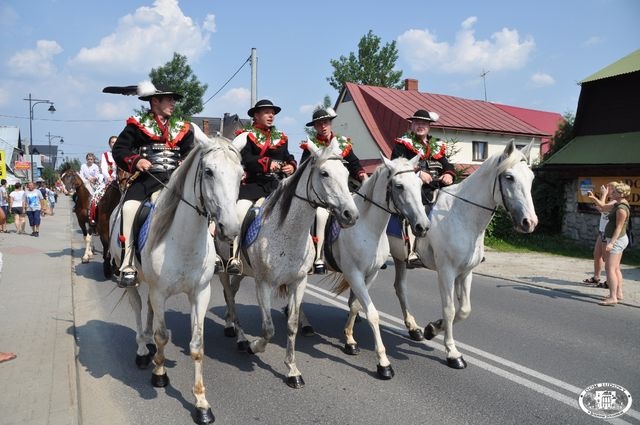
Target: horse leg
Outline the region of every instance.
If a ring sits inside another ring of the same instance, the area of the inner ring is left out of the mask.
[[[135,288],[129,288],[127,291],[130,304],[134,313],[136,324],[136,338],[137,348],[135,361],[138,368],[142,369],[146,369],[151,362],[151,358],[155,350],[155,346],[152,346],[154,350],[151,350],[149,346],[148,329],[142,330],[142,306],[140,292]],[[148,316],[151,309],[149,307]]]
[[[236,337],[237,351],[247,351],[249,343],[239,321],[236,309],[235,299],[240,283],[243,278],[241,275],[235,276],[231,279],[227,273],[219,273],[218,275],[223,287],[223,290],[226,306],[224,317],[225,321],[224,335],[227,337]]]
[[[88,263],[93,256],[92,247],[92,236],[91,232],[87,232],[83,227],[83,231],[85,242],[85,250],[84,254],[82,258],[82,263]]]
[[[269,341],[273,338],[275,331],[271,315],[271,288],[268,283],[258,279],[256,279],[256,292],[258,303],[260,307],[262,320],[262,336],[249,344],[248,351],[250,354],[254,354],[264,352]],[[297,309],[296,311],[296,320],[297,318]]]
[[[420,341],[424,340],[424,335],[422,329],[417,324],[414,317],[409,310],[408,300],[406,288],[406,269],[407,271],[406,261],[400,260],[394,258],[395,270],[396,270],[395,275],[394,286],[397,298],[398,298],[403,315],[404,322],[409,334],[410,338],[415,341]]]
[[[295,361],[295,344],[297,332],[300,321],[300,309],[307,281],[306,276],[299,282],[295,283],[290,286],[290,294],[288,303],[290,307],[287,323],[288,334],[285,361],[285,364],[288,368],[286,382],[289,387],[296,389],[302,388],[305,384],[300,372],[297,368]]]
[[[155,387],[166,387],[169,383],[169,379],[166,373],[165,362],[165,347],[168,342],[169,338],[166,326],[165,319],[166,298],[162,295],[150,288],[150,300],[154,314],[154,331],[153,335],[157,350],[153,358],[155,366],[152,373],[152,385]]]
[[[359,302],[356,298],[351,290],[348,302],[349,310],[347,319],[344,330],[345,338],[345,344],[344,348],[346,354],[353,355],[357,355],[360,351],[356,341],[354,337],[354,332],[353,330],[359,313],[361,309],[361,306]]]
[[[470,314],[471,310],[470,295],[470,291],[472,279],[472,271],[467,274],[464,274],[457,277],[455,283],[456,298],[457,298],[459,305],[454,318],[454,324],[465,320]]]
[[[369,277],[368,282],[365,281],[361,273],[350,273],[346,277],[350,284],[351,291],[357,300],[364,312],[371,328],[374,336],[376,356],[378,360],[377,369],[378,376],[384,380],[390,380],[394,375],[394,371],[386,354],[386,350],[382,340],[379,324],[379,314],[370,297],[367,286],[375,277],[377,273]],[[354,310],[350,309],[350,317]]]
[[[204,327],[204,321],[210,299],[211,289],[210,285],[206,285],[202,290],[190,299],[192,308],[191,315],[191,326],[192,336],[190,344],[190,353],[194,363],[194,385],[192,390],[196,400],[194,418],[197,424],[208,424],[213,423],[215,419],[205,395],[206,389],[204,384],[203,375],[204,341],[203,343]]]
[[[447,270],[439,270],[438,275],[438,279],[442,305],[443,317],[439,322],[431,323],[427,326],[432,326],[437,330],[445,329],[444,342],[446,352],[447,364],[450,367],[456,369],[462,369],[466,367],[466,363],[462,357],[461,353],[456,348],[453,336],[453,323],[456,312],[454,296],[454,284],[455,276],[453,276],[453,271]],[[425,328],[425,334],[432,333]]]

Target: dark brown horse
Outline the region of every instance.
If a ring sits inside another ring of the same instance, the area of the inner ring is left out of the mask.
[[[110,183],[105,190],[104,194],[97,205],[96,216],[96,228],[102,244],[103,250],[103,271],[105,278],[109,278],[113,275],[113,271],[109,246],[111,236],[109,226],[110,215],[120,202],[121,196],[126,187],[127,181],[129,177],[128,173],[118,168],[117,178]]]
[[[60,176],[68,195],[75,194],[77,199],[76,203],[75,212],[79,226],[83,234],[85,241],[85,251],[82,259],[82,263],[88,263],[93,256],[92,247],[92,236],[96,231],[95,226],[90,225],[89,215],[91,196],[78,172],[72,169],[68,169]]]

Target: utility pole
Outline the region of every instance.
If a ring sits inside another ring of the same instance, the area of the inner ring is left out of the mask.
[[[486,75],[490,72],[487,70],[486,72],[483,67],[483,69],[481,75],[480,75],[483,80],[484,92],[484,101],[487,102],[487,98],[486,83]]]
[[[257,63],[256,48],[252,48],[251,51],[251,82],[251,103],[250,107],[253,107],[257,101]]]

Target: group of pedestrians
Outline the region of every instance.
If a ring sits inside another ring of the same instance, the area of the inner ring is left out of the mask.
[[[31,236],[39,237],[41,220],[42,216],[48,213],[53,216],[56,200],[56,193],[45,185],[28,182],[25,189],[20,182],[14,184],[14,188],[9,194],[7,188],[7,181],[4,178],[0,183],[0,204],[4,213],[7,218],[12,214],[17,234],[25,234],[27,219],[31,230]],[[6,222],[0,227],[0,231],[4,233],[9,233]]]

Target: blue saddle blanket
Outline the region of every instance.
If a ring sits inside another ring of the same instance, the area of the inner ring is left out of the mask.
[[[137,240],[137,252],[141,252],[145,244],[148,237],[151,219],[153,215],[155,209],[155,205],[148,201],[144,203],[144,207],[149,208],[149,212],[140,229]]]
[[[254,208],[255,212],[255,217],[252,221],[247,228],[243,238],[242,245],[243,249],[246,249],[253,244],[256,240],[259,233],[261,229],[262,221],[262,207],[258,208]]]
[[[392,214],[388,223],[386,233],[393,237],[399,238],[403,238],[402,221],[398,215]]]

